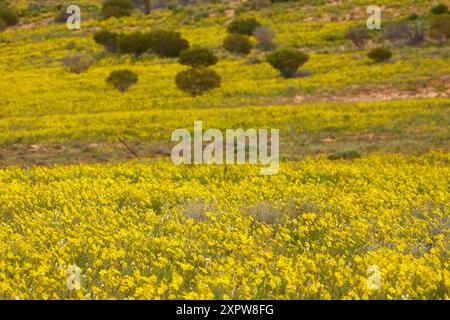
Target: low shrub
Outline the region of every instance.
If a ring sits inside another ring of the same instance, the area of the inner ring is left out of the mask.
[[[112,32],[107,30],[101,30],[103,31],[96,32],[93,37],[94,41],[98,44],[99,44],[105,47],[107,51],[112,52],[116,52],[117,50],[118,34]]]
[[[340,151],[330,155],[328,157],[329,160],[350,160],[360,158],[361,156],[359,152],[352,150],[349,150],[345,151]]]
[[[131,15],[131,10],[133,9],[133,5],[130,0],[106,0],[103,5],[102,8],[102,12],[103,18],[107,19],[113,17],[118,18],[127,16]]]
[[[172,31],[166,30],[154,30],[149,33],[145,35],[148,44],[148,48],[158,55],[162,57],[178,57],[183,50],[189,48],[189,44],[188,40],[184,39],[179,32]]]
[[[294,77],[299,67],[306,63],[309,59],[308,55],[302,52],[295,49],[283,49],[276,51],[266,57],[268,61],[271,66],[280,71],[281,75],[286,78],[290,78]]]
[[[233,33],[247,35],[249,36],[253,34],[253,33],[257,27],[261,26],[261,25],[257,20],[253,18],[250,18],[244,19],[239,18],[234,20],[229,24],[227,29],[229,33]]]
[[[218,62],[218,58],[214,55],[213,51],[206,48],[192,48],[183,50],[180,54],[179,61],[182,65],[197,66],[208,66],[216,64]]]
[[[0,20],[2,20],[7,26],[11,26],[16,25],[19,21],[19,19],[15,11],[12,9],[3,4],[0,3]]]
[[[276,37],[275,31],[273,31],[270,27],[266,26],[261,26],[257,28],[256,28],[253,34],[253,35],[258,41],[259,45],[261,49],[267,51],[272,50],[276,48],[276,46],[274,43],[275,35]]]
[[[117,50],[121,53],[128,54],[132,54],[136,57],[138,57],[149,49],[148,37],[146,34],[139,32],[135,32],[128,34],[118,36],[117,46]]]
[[[361,47],[371,39],[371,37],[369,33],[366,28],[362,27],[357,27],[359,28],[350,28],[347,33],[347,38],[354,43],[357,47]]]
[[[450,38],[450,15],[441,15],[437,17],[437,18],[432,24],[430,28],[430,37],[442,43],[446,41],[446,40]]]
[[[449,13],[448,6],[444,4],[438,4],[437,6],[433,7],[430,11],[432,14],[439,15],[447,13]]]
[[[368,57],[376,62],[381,62],[389,60],[392,56],[392,52],[388,49],[379,47],[381,48],[376,48],[372,50],[368,53]]]
[[[91,57],[81,53],[75,53],[61,59],[61,61],[64,67],[69,71],[75,73],[81,73],[85,71],[94,63],[94,59]]]
[[[236,53],[246,55],[250,53],[252,49],[252,45],[248,37],[244,35],[238,34],[229,34],[225,39],[223,43],[223,47],[228,51],[232,53]]]
[[[177,74],[175,80],[177,87],[181,90],[188,93],[193,96],[198,96],[209,90],[220,87],[221,77],[214,71],[204,67],[195,67],[188,70],[183,71]]]
[[[134,84],[138,81],[138,75],[133,72],[129,70],[125,69],[123,70],[118,70],[111,72],[111,73],[106,80],[106,82],[112,85],[116,88],[121,92],[123,92],[127,91],[130,86]]]

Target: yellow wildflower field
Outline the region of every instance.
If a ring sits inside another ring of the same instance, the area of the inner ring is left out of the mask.
[[[429,10],[438,1],[379,0],[384,28],[369,34],[371,40],[361,46],[350,40],[349,30],[366,26],[367,1],[206,1],[192,5],[157,7],[147,15],[135,9],[126,17],[102,18],[102,0],[76,0],[81,9],[81,29],[69,30],[65,22],[55,19],[72,0],[5,1],[19,13],[17,25],[4,25],[0,0],[0,299],[287,299],[450,299],[450,46],[447,38],[441,41],[430,39],[430,24],[437,19]],[[191,135],[196,121],[202,121],[204,129],[279,130],[279,171],[273,176],[260,175],[260,165],[186,164],[176,165],[171,157],[174,144],[171,133],[184,129]],[[175,57],[161,57],[150,49],[138,56],[108,49],[94,40],[96,33],[103,30],[118,33],[117,40],[136,31],[149,32],[158,29],[178,32],[194,48],[209,49],[219,61],[208,69],[220,76],[220,85],[199,96],[181,91],[175,79],[179,73],[190,69]],[[275,48],[305,52],[309,59],[292,78],[283,78],[268,60],[268,52],[254,35],[248,38],[253,50],[247,55],[228,52],[223,45],[229,23],[238,18],[253,18],[273,31]],[[414,25],[420,44],[396,43],[384,35],[385,22]],[[113,72],[125,69],[135,74],[137,80],[126,91],[119,90],[106,80]],[[89,58],[89,66],[81,72],[71,72],[64,60],[77,55]],[[392,51],[391,58],[381,63],[369,59],[368,52],[381,45]],[[269,3],[268,7],[255,9],[251,3]]]

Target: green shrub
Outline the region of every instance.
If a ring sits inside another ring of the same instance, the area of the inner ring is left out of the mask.
[[[192,48],[183,50],[180,54],[179,62],[184,65],[195,66],[208,66],[213,65],[217,63],[218,59],[210,49],[204,48]]]
[[[4,21],[7,26],[12,26],[17,24],[19,20],[17,15],[15,11],[9,8],[5,5],[0,3],[0,20]]]
[[[85,71],[93,64],[94,60],[92,57],[85,55],[81,53],[74,53],[74,54],[64,57],[61,61],[64,67],[69,71],[75,73],[80,73]]]
[[[270,65],[276,69],[280,71],[281,75],[286,78],[290,78],[294,76],[299,68],[309,60],[309,56],[304,53],[295,49],[282,49],[272,53],[272,54],[268,55],[267,59]]]
[[[131,13],[132,8],[133,10],[133,5],[130,0],[106,0],[103,5],[102,8],[102,14],[105,19],[107,19],[112,17],[121,18],[119,17],[129,16]]]
[[[69,18],[70,14],[67,14],[66,9],[67,8],[62,8],[62,9],[58,11],[58,12],[54,18],[53,21],[56,23],[66,23],[68,18]]]
[[[229,34],[225,39],[223,43],[223,47],[228,51],[232,53],[235,53],[242,54],[246,55],[250,53],[252,49],[252,45],[248,37],[240,34]]]
[[[146,52],[149,48],[148,35],[140,32],[135,32],[119,36],[117,43],[117,49],[120,53],[131,54],[137,57]]]
[[[242,19],[238,18],[231,22],[228,26],[228,32],[231,33],[235,33],[239,34],[248,35],[248,36],[252,35],[256,28],[262,25],[255,19],[253,18]]]
[[[137,82],[138,78],[137,74],[133,72],[126,69],[122,70],[118,70],[111,72],[111,73],[106,80],[106,82],[112,85],[116,88],[121,92],[123,92],[127,91],[129,87]]]
[[[112,52],[116,52],[117,48],[118,36],[118,34],[112,32],[107,30],[102,30],[100,31],[95,33],[93,37],[94,41],[98,44],[99,44],[105,47],[107,51]]]
[[[147,34],[146,37],[148,42],[148,46],[153,52],[162,57],[178,57],[183,50],[189,48],[189,43],[186,39],[182,38],[181,34],[178,32],[163,30],[154,30]]]
[[[392,56],[392,52],[388,49],[384,48],[375,48],[369,52],[367,56],[371,59],[377,62],[381,62],[389,60]]]
[[[432,14],[439,15],[444,14],[449,12],[447,5],[443,4],[439,4],[431,9],[430,11]]]
[[[365,27],[357,27],[355,28],[350,28],[347,33],[347,38],[353,42],[357,47],[361,47],[362,46],[368,41],[372,38]]]
[[[340,159],[347,160],[356,159],[361,157],[360,153],[356,151],[352,150],[347,150],[349,151],[340,151],[330,155],[328,157],[329,160],[342,160]]]
[[[275,49],[276,47],[274,43],[275,36],[275,32],[270,28],[267,26],[261,26],[257,28],[256,28],[253,34],[256,39],[257,39],[262,50],[266,50],[266,51]]]
[[[175,80],[177,87],[181,90],[188,93],[193,96],[198,96],[209,90],[220,87],[221,78],[215,71],[208,69],[204,67],[195,67],[188,70],[183,71],[177,74]]]
[[[267,8],[271,6],[271,1],[269,0],[252,0],[251,3],[251,8],[255,10],[259,10]]]
[[[445,42],[446,39],[450,39],[450,15],[441,15],[437,17],[437,18],[432,24],[430,28],[430,37],[441,42],[441,43]]]

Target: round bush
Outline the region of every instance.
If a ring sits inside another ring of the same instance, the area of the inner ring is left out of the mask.
[[[181,51],[179,59],[179,62],[184,65],[195,66],[208,66],[216,64],[218,62],[218,58],[214,54],[212,51],[206,48],[192,48]]]
[[[267,59],[270,65],[276,69],[280,71],[281,75],[286,78],[291,78],[295,75],[299,67],[306,63],[309,59],[308,55],[302,52],[295,49],[282,49],[272,53],[272,54],[268,55]]]
[[[261,26],[261,25],[256,19],[252,18],[247,18],[249,19],[236,19],[229,24],[227,29],[229,33],[236,33],[251,36],[257,27]]]
[[[105,47],[107,51],[112,52],[116,52],[117,48],[118,36],[117,34],[107,30],[103,30],[94,34],[93,38],[96,43],[101,45]]]
[[[432,14],[439,15],[444,14],[449,12],[448,9],[447,5],[443,4],[440,4],[434,7],[430,10]]]
[[[195,67],[188,70],[180,72],[176,76],[175,81],[178,88],[183,91],[188,93],[193,96],[198,96],[209,90],[220,87],[221,78],[215,71],[208,69],[204,67]]]
[[[186,39],[182,38],[181,34],[178,32],[163,30],[154,30],[146,35],[146,40],[150,49],[158,55],[162,57],[178,57],[183,50],[189,48],[189,43]]]
[[[17,24],[19,20],[17,15],[15,11],[0,3],[0,20],[4,21],[4,23],[8,26],[12,26]]]
[[[381,62],[389,60],[392,56],[392,52],[388,49],[384,48],[375,48],[369,52],[367,56],[371,59],[377,62]]]
[[[119,36],[117,43],[117,48],[120,53],[131,54],[135,55],[137,57],[144,53],[150,48],[148,39],[147,35],[140,32],[135,32]]]
[[[138,78],[137,74],[129,70],[125,69],[123,70],[118,70],[111,72],[111,73],[106,80],[106,82],[112,85],[116,88],[121,92],[123,92],[127,91],[129,87],[137,82]]]
[[[223,43],[223,47],[228,51],[232,53],[235,53],[242,54],[246,55],[250,53],[252,49],[252,45],[248,37],[240,34],[231,34],[227,37],[226,37]]]
[[[133,5],[131,1],[129,0],[106,0],[103,5],[102,8],[102,14],[105,19],[112,17],[121,18],[119,17],[129,16],[131,13],[132,8],[133,10]]]
[[[437,17],[437,18],[432,24],[430,28],[430,37],[441,42],[441,43],[445,42],[446,39],[450,39],[450,15],[442,15]]]

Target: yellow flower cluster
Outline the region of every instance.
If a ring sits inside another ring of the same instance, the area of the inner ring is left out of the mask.
[[[246,299],[357,299],[364,298],[413,299],[450,299],[449,199],[448,188],[450,156],[442,153],[430,153],[422,156],[374,155],[351,161],[332,161],[320,158],[281,163],[280,174],[270,177],[258,176],[258,167],[240,166],[176,166],[168,162],[132,162],[114,165],[80,165],[25,169],[10,167],[0,172],[0,298],[15,299],[37,298],[52,299],[173,299],[178,298],[201,299],[223,298]],[[79,290],[67,287],[68,266],[80,267]],[[379,269],[374,287],[367,285],[372,276],[368,270],[372,265]]]

